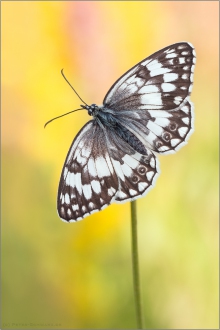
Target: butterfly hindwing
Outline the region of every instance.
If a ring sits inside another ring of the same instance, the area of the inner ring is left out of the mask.
[[[115,173],[118,179],[118,188],[116,193],[112,201],[117,203],[134,200],[144,195],[151,189],[154,184],[159,172],[159,167],[158,162],[155,156],[149,149],[145,148],[142,154],[134,150],[132,147],[113,131],[112,131],[107,128],[105,130],[106,132],[108,153]]]
[[[153,151],[166,154],[175,152],[185,145],[193,131],[194,119],[193,104],[187,98],[182,105],[177,109],[172,111],[154,110],[145,110],[133,112],[129,111],[123,111],[119,112],[117,117],[119,117],[121,122],[128,129],[134,132],[137,137],[141,140],[146,147]]]
[[[149,144],[151,149],[161,154],[167,154],[172,153],[178,150],[187,143],[188,140],[194,129],[194,117],[193,104],[186,99],[184,103],[177,109],[173,111],[149,111],[151,116],[151,117],[147,123],[146,126],[150,133],[144,138]]]

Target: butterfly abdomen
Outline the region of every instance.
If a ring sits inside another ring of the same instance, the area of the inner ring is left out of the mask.
[[[119,122],[119,119],[112,114],[107,112],[102,111],[100,110],[97,116],[102,123],[103,125],[108,127],[112,130],[120,137],[126,142],[136,151],[144,155],[147,155],[147,151],[144,145],[135,135]]]
[[[117,124],[115,128],[115,133],[117,134],[125,141],[136,151],[141,154],[146,155],[147,155],[147,151],[143,143],[130,131],[122,125],[121,124]]]

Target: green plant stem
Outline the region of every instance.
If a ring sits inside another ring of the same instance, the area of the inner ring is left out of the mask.
[[[133,275],[134,295],[136,312],[137,322],[137,328],[140,329],[144,329],[144,324],[143,319],[142,308],[141,293],[140,282],[139,269],[138,248],[137,226],[137,224],[136,201],[132,201],[134,202],[131,202],[131,226],[132,246],[132,263]]]

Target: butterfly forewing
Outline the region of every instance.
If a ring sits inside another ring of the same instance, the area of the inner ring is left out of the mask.
[[[61,176],[58,194],[58,212],[61,218],[68,221],[73,220],[81,220],[83,217],[101,209],[108,204],[109,204],[112,196],[107,193],[109,186],[108,179],[103,183],[103,178],[110,177],[109,166],[104,156],[106,151],[101,142],[103,139],[103,132],[100,128],[94,121],[89,121],[82,129],[74,140],[64,166]],[[111,188],[117,190],[117,178],[112,176]]]
[[[120,110],[171,110],[177,108],[190,93],[192,88],[193,75],[195,60],[195,51],[192,45],[186,42],[182,42],[167,47],[157,52],[140,62],[121,77],[116,82],[110,89],[106,95],[103,102],[106,106],[117,111]]]

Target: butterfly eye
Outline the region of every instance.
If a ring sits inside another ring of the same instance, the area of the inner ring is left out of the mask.
[[[163,135],[163,139],[168,142],[169,141],[171,137],[169,133],[164,133]]]
[[[138,168],[138,172],[141,174],[145,174],[146,170],[147,169],[143,166],[141,166]]]
[[[134,175],[131,180],[133,181],[131,182],[137,183],[138,181],[138,177]]]
[[[171,131],[175,131],[177,127],[178,126],[174,123],[173,123],[169,125],[169,127]]]

